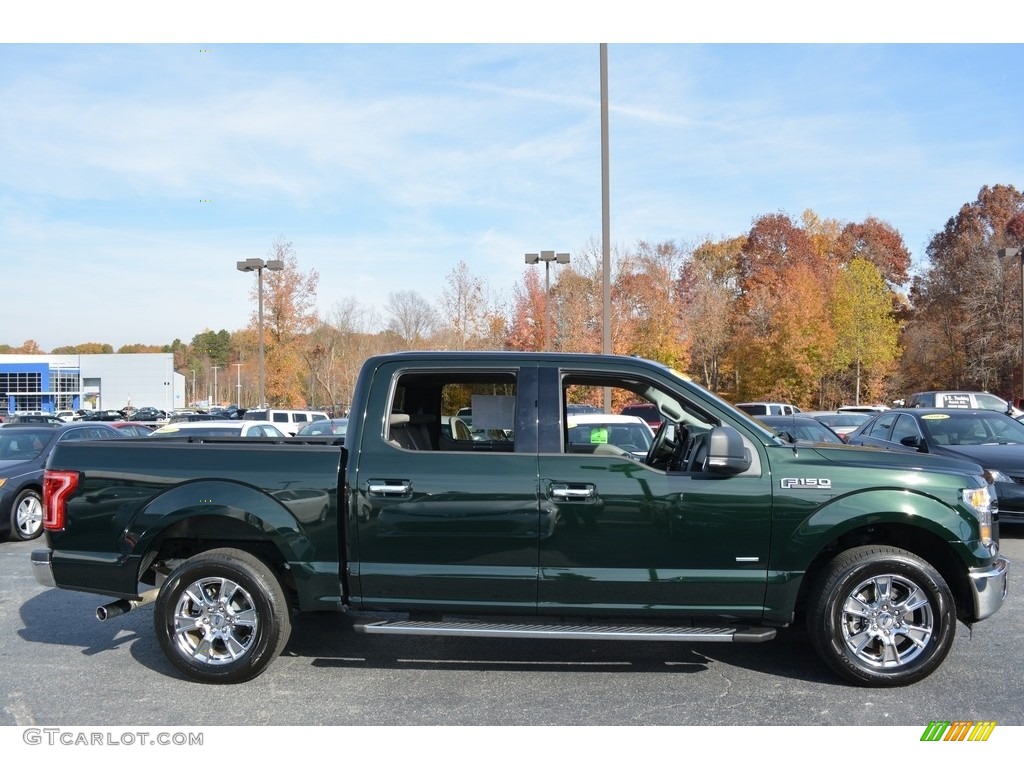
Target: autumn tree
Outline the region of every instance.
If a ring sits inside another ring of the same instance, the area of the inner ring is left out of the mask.
[[[388,317],[387,330],[396,337],[405,349],[415,349],[424,347],[437,328],[439,320],[432,304],[414,290],[404,290],[390,293],[387,298],[387,310]]]
[[[334,346],[331,352],[332,361],[330,367],[322,366],[319,370],[317,381],[322,390],[329,393],[327,402],[345,408],[350,403],[358,373],[364,361],[374,355],[394,350],[386,345],[387,336],[375,332],[380,323],[375,312],[352,298],[344,298],[335,303],[324,322],[332,328]]]
[[[52,350],[51,354],[114,354],[113,347],[109,344],[93,342],[59,347]],[[30,343],[35,344],[35,342]]]
[[[737,399],[785,399],[805,404],[816,401],[819,383],[829,366],[835,341],[828,310],[829,289],[824,276],[830,272],[830,265],[805,232],[784,214],[772,214],[756,219],[741,250],[737,270],[739,294],[732,347],[738,379]]]
[[[117,349],[117,354],[143,354],[158,353],[164,350],[160,345],[150,345],[137,343],[123,345]]]
[[[305,274],[298,267],[298,258],[292,243],[279,236],[270,247],[267,259],[282,261],[282,270],[264,270],[264,309],[266,393],[267,404],[285,407],[301,407],[307,403],[309,373],[305,363],[304,348],[308,336],[319,324],[316,302],[319,273],[314,269]],[[256,306],[258,285],[254,285],[250,296]],[[255,328],[258,324],[258,314],[254,312],[250,322]]]
[[[678,296],[678,279],[684,259],[684,253],[676,243],[670,241],[654,244],[641,241],[633,252],[620,262],[613,286],[616,308],[615,319],[623,335],[629,337],[623,352],[656,360],[684,370],[688,364],[687,336],[684,332]]]
[[[738,296],[738,258],[745,242],[743,237],[716,242],[707,240],[695,248],[680,270],[677,291],[682,332],[690,351],[690,372],[712,391],[720,391],[724,384],[723,376],[731,337],[732,320]]]
[[[488,308],[484,281],[480,278],[472,275],[465,261],[460,260],[456,266],[448,275],[440,302],[439,317],[443,331],[440,343],[444,348],[453,349],[482,348],[490,333]]]
[[[521,351],[532,351],[543,350],[545,346],[545,316],[547,305],[543,282],[538,274],[539,270],[533,269],[526,269],[523,274],[521,283],[514,286],[511,312],[507,325],[507,332],[505,344],[509,349]]]
[[[928,266],[912,283],[910,296],[914,309],[913,323],[908,324],[905,346],[909,356],[905,362],[922,389],[937,387],[987,389],[1007,393],[1015,390],[1021,344],[1019,322],[1021,310],[1019,272],[1000,263],[996,253],[1014,237],[1011,225],[1024,211],[1024,195],[1011,186],[982,187],[976,200],[965,204],[930,241],[926,250]],[[914,336],[928,337],[931,344],[920,343]]]

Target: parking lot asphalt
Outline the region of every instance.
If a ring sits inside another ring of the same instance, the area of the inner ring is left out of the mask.
[[[933,720],[993,720],[1002,725],[1024,726],[1024,647],[1018,630],[1024,623],[1024,607],[1016,589],[1024,561],[1024,526],[1003,532],[1002,550],[1011,560],[1010,595],[999,613],[971,629],[959,624],[953,649],[942,667],[925,681],[903,689],[864,689],[842,683],[817,659],[800,627],[783,630],[775,641],[758,645],[741,645],[408,638],[354,634],[345,615],[322,614],[298,616],[286,652],[261,677],[237,686],[205,686],[182,679],[162,655],[152,629],[151,606],[102,623],[94,617],[103,597],[43,588],[32,579],[28,554],[42,542],[0,543],[0,697],[0,726],[76,725],[484,725],[565,726],[588,725],[758,726],[773,725],[894,725],[923,727]]]

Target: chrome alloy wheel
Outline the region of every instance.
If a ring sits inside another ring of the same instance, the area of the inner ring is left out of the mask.
[[[936,628],[934,611],[927,592],[912,580],[897,574],[881,574],[862,581],[848,595],[842,605],[841,629],[844,641],[849,649],[861,662],[876,668],[900,667],[910,663],[924,651]]]
[[[252,648],[258,636],[259,616],[253,596],[233,580],[221,577],[208,577],[193,582],[182,593],[175,607],[173,643],[181,654],[197,662],[208,665],[221,665],[233,662],[245,656]]]
[[[25,540],[35,538],[41,530],[43,519],[43,509],[41,501],[35,493],[29,493],[22,496],[17,506],[15,514],[15,522],[21,539]]]

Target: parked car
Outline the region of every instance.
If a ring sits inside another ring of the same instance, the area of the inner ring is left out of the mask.
[[[646,458],[654,438],[654,432],[646,421],[638,416],[605,414],[601,413],[580,413],[567,415],[568,452],[604,452],[606,446],[614,446],[620,454],[625,452],[642,461]]]
[[[89,411],[82,417],[82,421],[125,421],[125,413],[119,410],[105,409],[107,410],[101,410]]]
[[[65,423],[64,420],[56,416],[47,414],[15,414],[8,417],[3,426],[12,426],[18,424],[48,424],[59,425]]]
[[[347,431],[348,422],[348,418],[334,418],[336,419],[319,420],[311,422],[300,428],[296,434],[297,437],[314,436],[337,436],[344,437]]]
[[[757,417],[764,415],[789,415],[797,413],[801,413],[801,409],[794,405],[788,403],[770,402],[746,402],[736,404],[736,407],[748,414]]]
[[[808,416],[795,414],[787,416],[758,416],[754,418],[768,426],[776,433],[790,440],[790,442],[805,441],[819,443],[844,443],[843,439],[825,424]]]
[[[875,405],[845,405],[837,408],[837,412],[850,413],[863,413],[870,414],[882,412],[889,410],[889,407],[884,405],[877,404]]]
[[[289,436],[294,436],[300,428],[309,422],[328,419],[326,412],[318,411],[287,409],[272,409],[252,409],[247,411],[245,415],[246,419],[270,421]]]
[[[864,412],[838,411],[813,411],[803,414],[819,421],[834,432],[845,441],[847,435],[871,418],[871,414]]]
[[[131,437],[144,437],[149,435],[155,427],[150,424],[146,424],[135,421],[124,421],[120,422],[109,422],[111,426]]]
[[[152,438],[183,437],[260,437],[283,438],[289,436],[272,423],[261,420],[212,419],[203,421],[173,422],[153,430],[148,436]]]
[[[20,540],[34,539],[41,534],[43,517],[42,498],[42,482],[45,463],[54,446],[59,442],[89,439],[124,438],[123,433],[106,424],[89,424],[80,422],[56,425],[44,423],[27,424],[5,424],[0,433],[0,539],[11,537]]]
[[[570,415],[581,414],[599,414],[603,413],[602,409],[594,405],[578,403],[568,403],[566,406],[566,414]]]
[[[132,420],[136,422],[153,422],[166,421],[168,417],[167,413],[163,410],[152,407],[144,407],[135,411],[132,415]]]
[[[847,439],[849,444],[903,451],[952,456],[973,462],[984,468],[987,479],[995,485],[999,520],[1024,523],[1024,424],[1005,414],[983,409],[960,409],[906,408],[890,410],[871,419],[849,435]]]
[[[907,400],[906,407],[911,408],[918,407],[933,408],[984,409],[1020,415],[1009,402],[998,396],[987,392],[973,391],[926,391],[912,394]]]
[[[634,403],[624,406],[620,412],[621,415],[634,416],[641,418],[649,425],[652,430],[656,432],[661,425],[663,418],[657,406],[653,403]]]
[[[185,412],[177,412],[168,419],[168,424],[175,424],[185,422],[194,422],[203,421],[222,420],[215,414],[207,413]]]

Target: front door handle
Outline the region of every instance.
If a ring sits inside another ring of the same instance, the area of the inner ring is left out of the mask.
[[[596,498],[597,493],[596,488],[593,484],[585,483],[578,484],[558,483],[551,483],[549,490],[549,494],[551,498],[561,501],[588,501]]]

